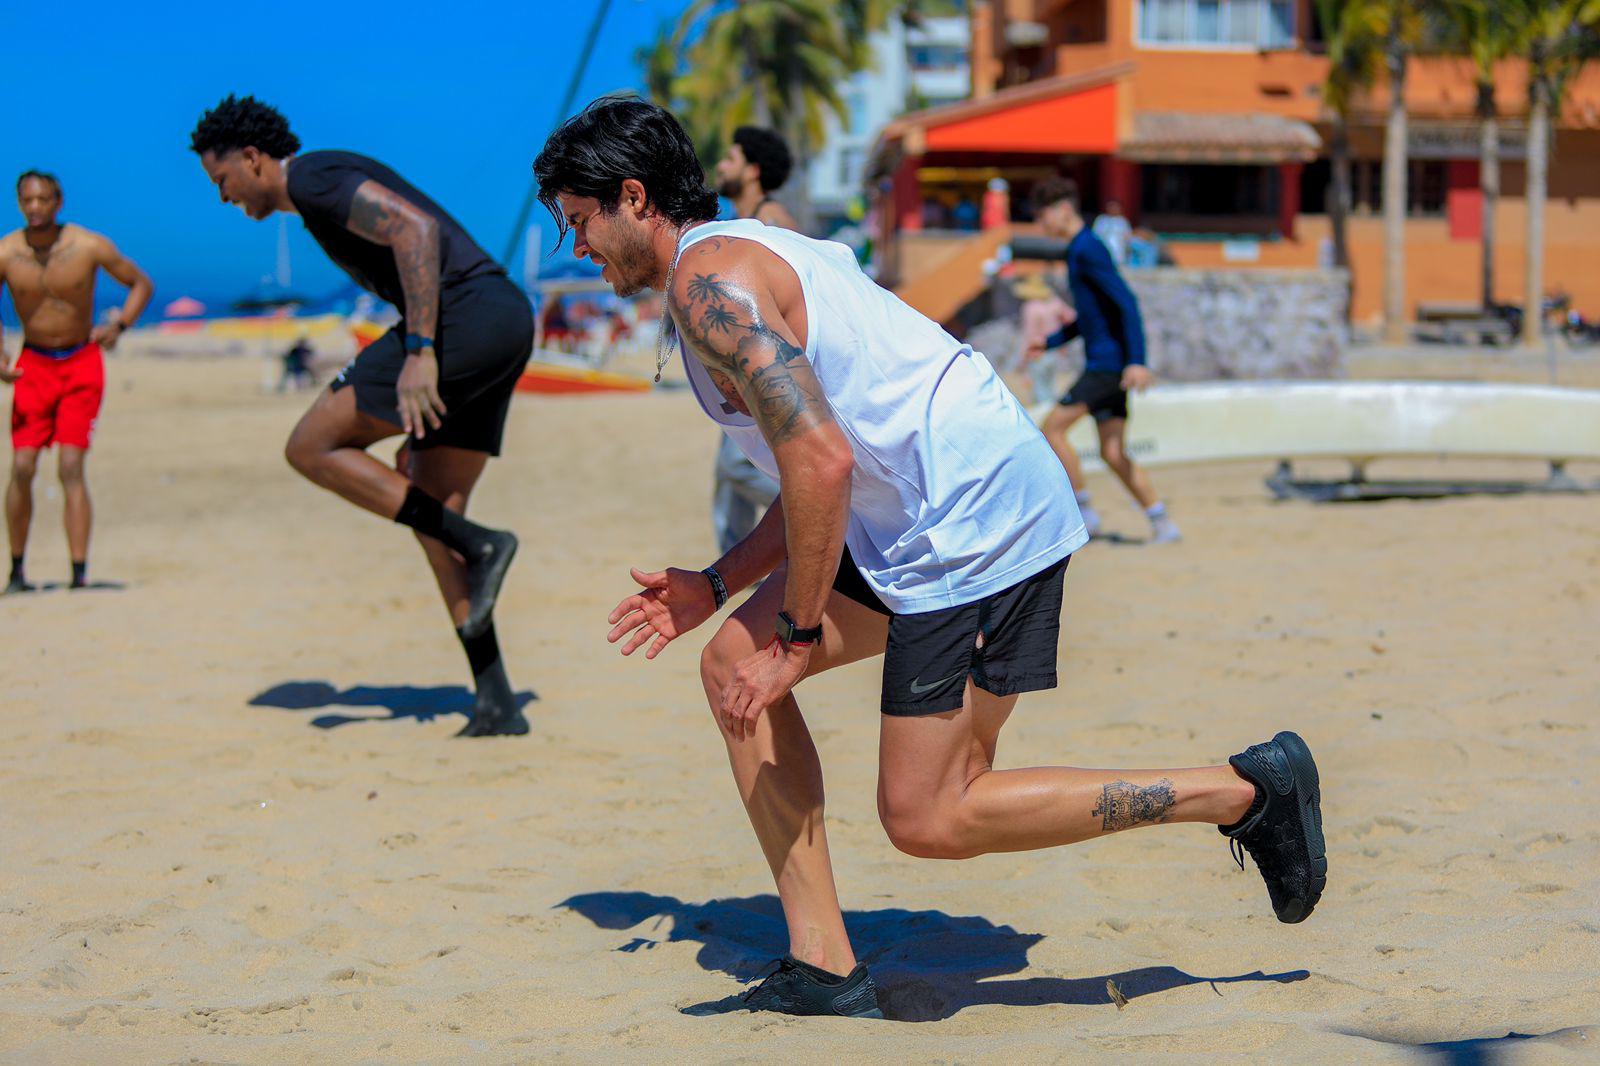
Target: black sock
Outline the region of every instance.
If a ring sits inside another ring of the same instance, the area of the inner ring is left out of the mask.
[[[476,637],[467,637],[457,628],[457,634],[466,653],[474,679],[474,685],[480,704],[486,700],[507,711],[514,708],[515,700],[502,660],[492,620],[487,628]]]
[[[87,561],[75,561],[71,563],[72,573],[72,586],[83,586],[86,582],[86,573]]]
[[[23,572],[24,555],[12,555],[11,562],[10,580],[15,581],[19,581],[23,579]]]
[[[394,521],[440,541],[458,553],[467,556],[491,531],[446,508],[442,503],[412,484]]]

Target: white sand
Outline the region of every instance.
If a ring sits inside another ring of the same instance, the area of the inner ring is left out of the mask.
[[[1195,826],[1142,830],[1092,845],[949,864],[905,858],[889,846],[875,818],[876,664],[860,664],[801,688],[828,776],[832,845],[859,952],[873,964],[890,1012],[923,1024],[680,1015],[679,1006],[732,993],[784,944],[771,887],[698,688],[695,636],[651,664],[620,659],[603,638],[628,567],[709,562],[711,429],[686,395],[516,401],[506,459],[491,466],[473,509],[525,538],[498,623],[516,684],[538,690],[530,738],[452,742],[462,716],[418,709],[460,706],[464,663],[411,538],[298,480],[279,453],[305,398],[261,397],[258,363],[116,359],[91,475],[99,515],[92,573],[127,589],[0,600],[0,666],[8,733],[0,749],[0,1057],[13,1062],[543,1061],[673,1059],[1186,1061],[1222,1054],[1323,1061],[1409,1058],[1409,1045],[1520,1033],[1556,1035],[1504,1047],[1527,1061],[1593,1061],[1600,1048],[1600,797],[1593,774],[1600,751],[1600,504],[1593,498],[1465,499],[1320,507],[1270,502],[1252,465],[1158,472],[1187,540],[1169,551],[1093,545],[1070,568],[1060,690],[1025,698],[1001,742],[1002,764],[1185,765],[1217,760],[1286,726],[1302,731],[1321,760],[1331,875],[1321,906],[1304,926],[1279,926],[1255,869],[1240,873],[1214,830]],[[30,573],[39,580],[66,574],[50,467],[42,476]],[[1140,518],[1105,481],[1096,486],[1111,526],[1142,535]],[[1108,978],[1130,1001],[1109,1003]]]

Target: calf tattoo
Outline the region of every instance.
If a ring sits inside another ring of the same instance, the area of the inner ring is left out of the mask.
[[[1166,821],[1177,799],[1171,780],[1164,778],[1151,785],[1139,786],[1121,780],[1103,785],[1101,798],[1090,814],[1102,816],[1102,829],[1106,832],[1118,831],[1144,824],[1154,824]]]

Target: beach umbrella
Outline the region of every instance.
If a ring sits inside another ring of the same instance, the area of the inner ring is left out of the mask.
[[[206,310],[204,305],[192,297],[182,296],[166,305],[163,310],[163,316],[167,318],[189,318],[198,317],[204,314]]]

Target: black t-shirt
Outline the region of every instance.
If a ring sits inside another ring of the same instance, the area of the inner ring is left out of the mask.
[[[294,157],[288,167],[287,190],[306,227],[332,260],[363,288],[391,303],[404,314],[404,295],[392,249],[373,243],[346,228],[355,191],[364,181],[374,180],[435,218],[440,228],[441,289],[446,289],[472,278],[505,272],[473,239],[464,228],[436,203],[384,164],[356,153],[340,151],[314,151]]]

